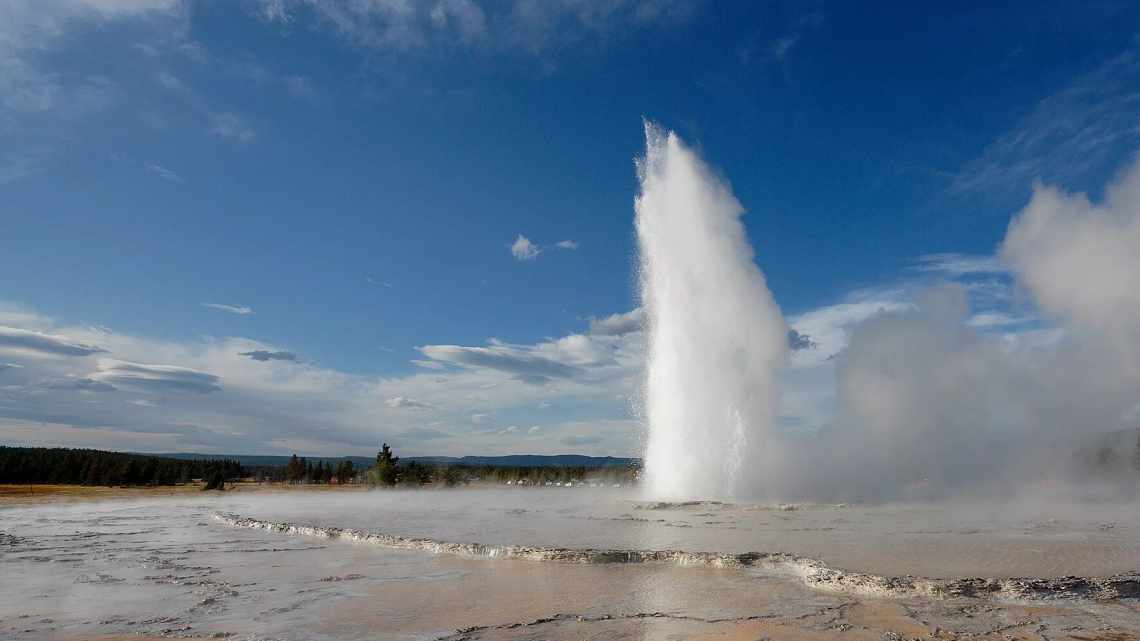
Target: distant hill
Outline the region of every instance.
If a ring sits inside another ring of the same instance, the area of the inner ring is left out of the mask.
[[[640,459],[617,457],[598,457],[583,455],[567,454],[565,455],[521,455],[449,457],[441,456],[401,457],[401,460],[440,464],[480,466],[542,467],[581,467],[592,468],[623,467],[639,463]],[[284,466],[289,460],[291,456],[269,455],[247,455],[187,453],[164,453],[151,456],[188,460],[224,459],[235,460],[247,467],[268,466]],[[345,459],[351,460],[356,468],[368,468],[375,462],[373,457],[350,456],[346,457],[304,457],[310,462],[336,463]]]
[[[219,459],[235,460],[244,466],[251,467],[268,467],[285,466],[292,456],[278,455],[225,455],[198,453],[159,453],[151,456],[187,460],[198,460]],[[303,458],[312,463],[322,462],[329,463],[338,463],[346,459],[351,460],[356,468],[368,468],[376,461],[374,457],[349,456],[345,457],[320,457],[310,456]]]
[[[614,467],[623,467],[638,463],[640,459],[617,457],[598,457],[583,455],[569,454],[565,455],[519,455],[444,457],[445,456],[409,457],[409,460],[426,463],[447,464],[456,464],[478,466],[546,467],[584,467],[591,468]]]

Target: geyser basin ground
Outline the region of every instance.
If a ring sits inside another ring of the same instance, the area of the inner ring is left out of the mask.
[[[1049,638],[1065,638],[1063,630],[1108,628],[1125,635],[1140,632],[1140,613],[1134,598],[1099,603],[1078,599],[1039,600],[1016,604],[993,599],[877,598],[809,589],[797,575],[759,570],[686,567],[665,563],[600,565],[476,559],[229,526],[212,515],[222,511],[270,521],[367,530],[451,542],[567,548],[665,549],[716,552],[784,552],[815,558],[835,568],[889,575],[914,574],[934,577],[1112,575],[1140,569],[1140,520],[1135,511],[1108,506],[1019,508],[995,505],[836,506],[662,505],[640,502],[622,491],[579,488],[350,493],[332,492],[210,496],[0,509],[0,638],[67,639],[139,631],[189,636],[229,633],[243,639],[429,639],[477,626],[467,638],[574,638],[631,634],[636,638],[738,633],[753,638],[880,638],[885,631],[918,638],[934,630],[981,633],[1005,626],[1024,639],[1043,625]]]

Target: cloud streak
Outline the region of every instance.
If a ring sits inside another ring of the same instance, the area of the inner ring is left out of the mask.
[[[115,386],[144,391],[160,392],[187,392],[203,394],[221,391],[220,378],[212,374],[184,367],[169,365],[154,365],[107,359],[99,361],[98,370],[89,377],[93,380]]]
[[[247,352],[242,352],[238,354],[247,357],[255,361],[265,362],[268,361],[283,361],[296,362],[300,359],[294,353],[287,351],[252,350]]]
[[[397,396],[385,399],[385,405],[390,408],[397,409],[426,410],[435,409],[435,405],[431,403],[403,396]]]
[[[16,328],[0,326],[0,349],[17,350],[40,355],[81,357],[104,352],[103,348],[93,345],[76,342],[64,337]]]
[[[482,368],[500,371],[515,375],[525,382],[539,384],[558,378],[571,378],[580,372],[577,367],[540,355],[502,344],[494,344],[488,347],[470,347],[454,345],[431,345],[419,347],[419,351],[431,360],[471,368]]]
[[[200,303],[204,307],[224,311],[237,315],[250,315],[254,313],[254,311],[251,307],[240,305],[234,305],[215,303]]]
[[[144,168],[149,172],[167,181],[177,183],[184,183],[185,181],[180,175],[155,162],[144,162]]]

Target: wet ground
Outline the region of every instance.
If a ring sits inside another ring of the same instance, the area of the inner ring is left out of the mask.
[[[637,502],[616,491],[562,488],[268,497],[211,496],[0,508],[0,639],[85,639],[117,634],[244,639],[878,639],[1140,639],[1140,603],[1135,599],[1046,598],[1025,600],[914,596],[886,598],[809,587],[796,573],[760,567],[714,567],[660,563],[578,563],[493,559],[402,549],[227,524],[214,516],[221,512],[321,526],[351,527],[441,541],[579,548],[675,549],[733,553],[751,550],[818,556],[834,567],[869,572],[939,576],[1052,576],[1050,568],[1069,569],[1061,574],[1110,575],[1138,569],[1136,510],[1087,507],[1050,510],[915,506],[894,507],[666,505]],[[988,566],[1005,572],[972,572]]]

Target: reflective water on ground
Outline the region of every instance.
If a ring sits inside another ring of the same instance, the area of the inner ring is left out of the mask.
[[[612,488],[546,488],[408,492],[243,494],[1,508],[0,523],[0,639],[83,639],[117,633],[262,639],[432,639],[459,634],[463,638],[823,638],[922,638],[934,635],[984,635],[1003,627],[1012,638],[1075,638],[1085,629],[1124,640],[1140,630],[1140,610],[1133,599],[1110,602],[1000,603],[978,600],[869,599],[810,590],[792,577],[756,572],[662,565],[587,565],[470,559],[228,527],[210,517],[218,511],[306,524],[359,528],[446,541],[572,547],[788,552],[822,559],[835,567],[891,575],[966,576],[1108,575],[1140,569],[1140,521],[1135,510],[1112,506],[981,505],[857,506],[657,505]]]

